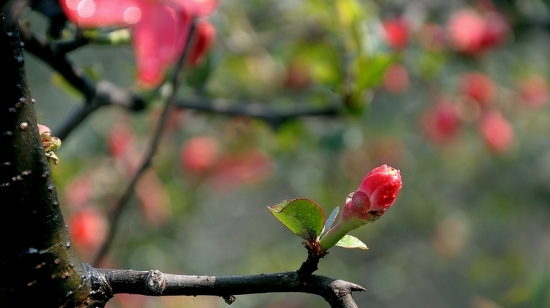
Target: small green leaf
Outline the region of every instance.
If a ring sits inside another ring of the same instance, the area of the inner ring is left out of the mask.
[[[329,217],[326,221],[322,232],[321,237],[329,231],[332,226],[337,216],[339,211],[339,207],[336,207],[332,212]]]
[[[339,246],[345,248],[359,248],[365,250],[369,249],[368,248],[364,243],[357,238],[353,236],[349,235],[345,235],[342,239],[335,244],[335,246]]]
[[[356,59],[355,67],[357,71],[356,74],[357,78],[356,82],[359,89],[364,90],[362,89],[378,86],[382,82],[384,73],[389,66],[397,60],[397,56],[383,53],[379,53],[373,57],[369,57],[364,55],[360,56]]]
[[[298,199],[287,200],[268,208],[271,212],[278,220],[295,234],[309,242],[314,242],[322,231],[325,220],[325,215],[323,211],[317,203],[311,200],[303,198]]]

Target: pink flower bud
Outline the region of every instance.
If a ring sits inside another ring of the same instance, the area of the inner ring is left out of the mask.
[[[348,196],[341,216],[339,222],[324,235],[320,241],[321,249],[326,250],[333,246],[349,232],[361,226],[378,220],[384,213],[395,201],[402,186],[402,179],[399,170],[385,165],[383,165],[372,170],[364,179],[356,192]]]
[[[364,192],[370,198],[370,204],[369,211],[386,211],[394,202],[402,186],[402,179],[399,170],[385,165],[383,165],[372,170],[364,179],[358,189],[358,191]]]
[[[39,130],[39,134],[42,135],[44,133],[51,133],[51,129],[48,127],[44,125],[38,124],[37,125]]]

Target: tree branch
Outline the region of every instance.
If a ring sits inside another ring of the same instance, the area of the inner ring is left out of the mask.
[[[93,264],[98,265],[105,256],[114,239],[121,214],[133,193],[135,185],[142,175],[151,164],[158,147],[159,142],[169,117],[170,112],[176,101],[177,94],[177,90],[182,80],[181,70],[189,52],[190,43],[194,33],[196,21],[193,17],[188,33],[186,45],[175,66],[175,70],[171,80],[172,88],[172,92],[167,100],[155,132],[144,158],[123,194],[119,200],[111,210],[108,216],[111,217],[109,230],[104,243],[98,252],[94,260]]]
[[[287,121],[297,118],[309,116],[335,116],[341,114],[342,108],[340,104],[336,102],[332,102],[326,108],[313,108],[309,106],[302,106],[283,111],[279,110],[273,106],[265,103],[255,102],[249,102],[243,103],[220,98],[212,99],[197,96],[192,98],[180,100],[176,101],[176,106],[181,109],[186,109],[197,110],[205,112],[233,116],[245,116],[262,120],[268,123],[275,129]]]
[[[25,49],[49,65],[64,77],[68,82],[85,96],[87,101],[90,102],[93,98],[95,94],[95,87],[93,82],[81,72],[76,70],[67,57],[65,53],[55,52],[51,44],[46,40],[35,36],[28,28],[23,25],[20,25],[20,29]]]
[[[191,296],[204,295],[219,296],[225,299],[235,295],[287,292],[294,292],[314,294],[322,297],[334,308],[350,308],[358,307],[351,296],[352,292],[366,291],[363,287],[349,282],[319,275],[312,275],[307,284],[302,282],[297,272],[288,272],[243,276],[196,276],[164,274],[157,270],[144,271],[97,269],[112,289],[113,294],[122,293],[139,294],[153,296]]]
[[[145,102],[137,95],[128,91],[118,87],[114,84],[106,81],[100,81],[95,88],[95,94],[91,102],[77,107],[67,116],[57,129],[54,130],[54,135],[64,140],[70,133],[75,128],[91,114],[100,107],[108,105],[115,105],[127,109],[137,111],[143,110],[145,107]]]
[[[24,59],[17,27],[9,14],[11,8],[4,8],[0,21],[2,28],[0,35],[0,66],[2,70],[0,85],[2,96],[0,112],[0,142],[2,146],[0,153],[0,193],[2,197],[2,213],[0,220],[0,234],[4,235],[0,257],[0,307],[75,307],[81,303],[82,298],[88,298],[89,303],[101,305],[107,298],[99,294],[90,296],[92,289],[85,267],[79,259],[70,239],[60,208],[50,169],[38,131],[36,117],[24,68]]]

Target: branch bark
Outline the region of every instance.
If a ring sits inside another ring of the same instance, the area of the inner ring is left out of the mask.
[[[157,270],[145,271],[98,269],[97,271],[103,276],[114,294],[121,293],[139,294],[153,296],[193,296],[202,295],[219,296],[226,299],[236,295],[285,292],[294,292],[314,294],[322,297],[334,308],[348,308],[357,307],[351,296],[352,292],[366,291],[363,287],[349,282],[319,275],[312,275],[306,284],[302,282],[297,272],[288,272],[243,276],[196,276],[164,274]]]
[[[331,117],[336,116],[342,113],[342,107],[340,103],[332,102],[326,107],[323,108],[306,106],[298,107],[283,111],[279,110],[273,106],[265,103],[255,102],[238,102],[220,98],[212,99],[198,96],[177,101],[176,106],[181,109],[196,110],[209,113],[231,116],[246,116],[264,121],[276,129],[281,125],[286,122],[293,119],[311,116],[322,116]]]
[[[1,13],[0,52],[0,66],[2,70],[0,85],[2,100],[0,104],[0,142],[2,146],[0,153],[0,193],[2,197],[2,213],[0,220],[0,232],[3,236],[2,251],[0,255],[0,307],[58,307],[63,306],[74,307],[82,304],[82,299],[87,298],[90,304],[107,302],[102,294],[97,295],[98,300],[89,297],[92,290],[88,272],[79,260],[73,247],[60,210],[55,187],[38,131],[34,109],[24,67],[24,60],[18,28],[9,13],[11,9],[7,8]]]

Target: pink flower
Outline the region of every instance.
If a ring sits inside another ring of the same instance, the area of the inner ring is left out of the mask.
[[[61,6],[70,21],[82,27],[129,26],[132,30],[137,66],[137,78],[143,85],[151,87],[160,83],[164,73],[175,61],[184,49],[192,17],[209,15],[217,6],[218,0],[119,0],[115,1],[107,0],[60,0]]]
[[[466,72],[461,74],[459,78],[459,88],[461,93],[475,100],[479,103],[480,107],[486,107],[492,103],[496,96],[496,87],[491,77],[487,75],[480,72],[473,71],[471,72]]]
[[[458,52],[471,56],[480,54],[489,49],[497,47],[501,45],[506,41],[510,28],[509,23],[504,15],[496,11],[491,10],[482,14],[475,10],[471,9],[462,9],[453,13],[447,25],[448,38],[451,45]]]
[[[83,208],[71,215],[68,220],[68,224],[70,235],[78,250],[85,253],[89,254],[95,250],[100,245],[104,238],[107,225],[106,218],[96,210],[91,208]]]
[[[369,197],[370,205],[365,209],[368,211],[386,211],[395,201],[399,192],[402,187],[402,179],[399,170],[385,165],[383,165],[372,170],[364,179],[356,192],[361,192],[365,194]]]
[[[199,137],[194,137],[186,141],[183,145],[180,152],[180,161],[184,171],[188,171],[194,173],[204,173],[213,168],[218,161],[220,154],[220,147],[218,142],[213,138],[206,136],[197,136]]]
[[[320,240],[321,250],[326,250],[333,246],[349,232],[361,226],[378,220],[395,201],[402,186],[402,179],[399,170],[386,165],[382,165],[372,170],[363,180],[356,192],[348,196],[341,216],[339,222],[326,233]]]
[[[504,118],[500,112],[495,110],[488,112],[482,116],[479,122],[479,128],[481,135],[489,149],[495,153],[501,154],[511,149],[514,144],[515,137],[513,129],[509,121],[505,118]]]
[[[409,25],[407,21],[404,17],[399,16],[394,18],[383,20],[382,24],[384,31],[384,38],[387,44],[394,49],[400,50],[405,48],[407,46],[409,38]]]
[[[383,84],[387,91],[391,93],[401,93],[405,91],[409,84],[409,75],[406,68],[400,64],[393,64],[384,72],[383,79]]]
[[[483,44],[486,28],[486,21],[480,14],[473,10],[469,9],[463,9],[453,13],[447,25],[448,38],[453,48],[459,52],[470,55],[479,54],[483,49]]]
[[[462,124],[456,107],[453,103],[446,99],[442,99],[423,113],[420,122],[423,132],[430,141],[439,144],[447,144],[455,140],[459,133]]]

